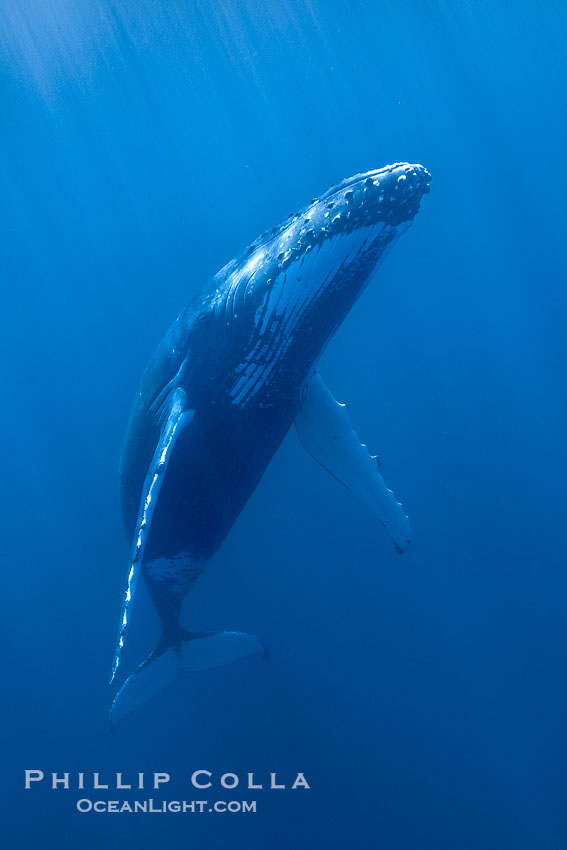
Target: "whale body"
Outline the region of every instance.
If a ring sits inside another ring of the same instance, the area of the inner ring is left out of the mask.
[[[130,675],[116,695],[111,710],[111,725],[170,683],[180,670],[196,670],[222,665],[254,653],[264,654],[264,646],[257,637],[240,632],[192,633],[179,624],[182,601],[226,537],[293,422],[307,451],[368,506],[393,540],[398,552],[404,551],[410,541],[410,524],[400,504],[383,482],[377,461],[353,432],[347,408],[334,400],[316,370],[320,355],[386,255],[415,218],[422,196],[429,191],[430,173],[420,165],[398,163],[346,179],[259,238],[221,270],[191,302],[172,325],[147,366],[137,392],[125,438],[120,465],[121,500],[125,528],[132,547],[111,682],[116,676],[133,606],[138,578],[142,575],[160,618],[163,633],[157,649]]]

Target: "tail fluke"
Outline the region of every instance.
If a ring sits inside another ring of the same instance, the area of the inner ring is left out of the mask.
[[[266,649],[261,641],[255,636],[239,632],[221,632],[205,634],[192,634],[182,631],[180,639],[160,647],[154,652],[130,675],[114,698],[110,713],[110,727],[113,732],[118,722],[165,688],[183,671],[189,672],[209,669],[229,664],[253,654],[267,655]]]

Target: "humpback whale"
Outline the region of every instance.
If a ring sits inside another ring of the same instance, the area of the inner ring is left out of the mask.
[[[411,532],[407,515],[381,476],[377,460],[360,441],[351,425],[348,408],[334,399],[316,369],[324,348],[370,280],[379,264],[413,221],[432,177],[421,164],[398,163],[347,178],[253,242],[244,252],[226,265],[193,299],[170,328],[148,364],[135,397],[120,462],[121,508],[131,550],[111,681],[115,680],[132,612],[138,580],[142,575],[163,627],[158,646],[125,681],[113,700],[110,726],[169,684],[181,670],[193,671],[223,665],[255,653],[265,654],[264,644],[257,637],[241,632],[193,633],[179,623],[182,600],[216,552],[255,489],[271,459],[293,423],[307,452],[366,504],[401,553],[408,547]]]

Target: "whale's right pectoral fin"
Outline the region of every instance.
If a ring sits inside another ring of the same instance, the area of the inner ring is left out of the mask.
[[[111,684],[114,679],[119,665],[134,596],[154,511],[172,452],[180,433],[192,422],[194,410],[188,409],[187,396],[181,388],[176,388],[167,396],[158,413],[161,424],[160,436],[146,475],[141,495],[141,499],[132,548],[126,588],[123,603],[116,647],[110,679]]]
[[[227,665],[254,654],[268,656],[263,642],[253,635],[239,632],[221,632],[205,634],[192,634],[180,629],[176,636],[164,643],[142,663],[129,677],[118,692],[112,704],[110,715],[110,724],[113,731],[120,720],[135,710],[174,681],[180,672],[194,672]]]
[[[315,373],[304,390],[303,403],[294,421],[300,440],[312,457],[357,496],[371,511],[380,522],[392,539],[398,552],[403,552],[410,543],[411,529],[408,517],[392,492],[387,487],[379,471],[378,459],[370,454],[367,448],[362,444],[353,428],[347,406],[336,401],[323,382],[319,375]]]

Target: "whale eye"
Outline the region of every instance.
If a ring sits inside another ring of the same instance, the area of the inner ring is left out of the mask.
[[[333,208],[335,206],[334,202],[329,202],[327,205],[327,209],[329,210]]]

